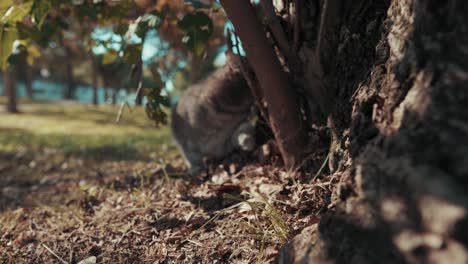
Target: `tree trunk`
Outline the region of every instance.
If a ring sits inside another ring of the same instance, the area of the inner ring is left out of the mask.
[[[141,91],[140,93],[138,93],[136,97],[135,104],[139,106],[142,106],[143,102],[143,96]]]
[[[73,55],[71,50],[69,47],[65,46],[65,51],[66,57],[64,58],[66,70],[66,89],[64,97],[64,99],[69,100],[75,99],[74,98],[75,88],[75,84],[73,72],[73,66],[72,55]]]
[[[117,96],[117,92],[116,88],[111,88],[112,84],[112,82],[110,78],[116,78],[113,76],[108,74],[110,74],[110,73],[106,71],[101,71],[101,76],[105,93],[105,102],[107,103],[114,104],[112,105],[116,104]]]
[[[117,104],[117,97],[118,91],[117,89],[113,89],[112,94],[111,100],[111,104],[113,105]]]
[[[27,59],[27,54],[26,52],[22,52],[22,53],[18,55],[18,65],[11,66],[15,68],[16,74],[16,79],[23,81],[26,89],[26,95],[28,99],[33,99],[33,89],[32,85],[33,71],[32,67],[28,64]]]
[[[134,77],[136,84],[137,89],[136,92],[135,104],[139,106],[141,106],[143,103],[143,64],[142,60],[139,60],[137,63],[135,72]]]
[[[92,97],[92,101],[93,105],[98,105],[98,68],[97,64],[96,59],[92,53],[90,53],[90,57],[92,69],[92,93],[93,93]]]
[[[107,104],[109,100],[110,96],[110,93],[108,88],[107,87],[105,83],[104,85],[104,99],[105,97],[104,101],[106,105]]]
[[[344,21],[334,37],[339,38],[340,48],[335,50],[335,61],[326,80],[335,91],[331,109],[341,143],[337,145],[337,171],[329,176],[340,179],[331,198],[335,208],[321,218],[320,223],[296,238],[304,243],[289,243],[281,252],[279,263],[468,263],[468,177],[468,35],[468,7],[463,0],[396,0],[382,1],[362,0],[344,4]]]
[[[270,123],[283,159],[286,166],[291,167],[300,163],[306,140],[305,125],[303,121],[296,92],[291,86],[288,80],[288,75],[284,72],[273,48],[269,43],[262,25],[258,19],[254,10],[249,1],[221,0],[222,5],[233,24],[242,42],[247,55],[248,61],[250,62],[259,82],[261,91],[268,106]]]
[[[7,97],[6,111],[10,113],[16,113],[18,112],[17,105],[17,99],[16,86],[17,78],[16,80],[17,70],[16,66],[10,66],[5,70],[4,75],[5,93]]]
[[[0,71],[0,76],[2,77],[3,83],[3,88],[0,92],[0,96],[6,96],[6,70],[2,71]]]
[[[33,87],[33,70],[26,62],[25,65],[25,83],[27,95],[27,98],[32,100],[34,96]]]

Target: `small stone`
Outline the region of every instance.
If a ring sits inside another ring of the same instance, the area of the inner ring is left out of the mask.
[[[92,256],[87,258],[83,260],[82,259],[79,263],[78,261],[78,264],[96,264],[97,258],[94,256]]]
[[[231,174],[235,174],[238,170],[238,169],[235,163],[231,163],[229,166],[229,173]]]
[[[265,144],[261,146],[258,159],[259,159],[260,163],[266,163],[271,155],[271,148],[269,144]]]

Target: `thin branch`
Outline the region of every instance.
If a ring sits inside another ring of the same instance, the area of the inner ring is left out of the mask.
[[[137,74],[137,81],[138,81],[136,93],[135,101],[138,105],[138,101],[141,100],[140,97],[142,92],[143,82],[143,69],[142,60],[140,59],[136,64],[134,70],[132,74]]]
[[[328,8],[328,0],[324,0],[324,3],[322,8],[321,17],[318,34],[317,37],[317,42],[315,50],[315,52],[321,66],[320,58],[320,54],[323,37],[323,33],[325,26],[325,21],[327,16]]]
[[[68,264],[69,263],[64,260],[54,252],[47,246],[43,243],[41,245],[54,256],[64,264]]]
[[[311,182],[315,182],[315,181],[320,175],[327,164],[328,161],[331,155],[331,152],[329,152],[322,164],[321,166],[312,179]]]
[[[266,19],[266,23],[268,26],[279,49],[286,59],[292,72],[297,72],[299,69],[298,64],[299,66],[299,60],[296,55],[291,48],[287,37],[285,33],[281,24],[276,15],[275,8],[271,0],[261,0],[260,2],[262,10]]]
[[[260,4],[266,19],[266,23],[270,29],[275,39],[277,44],[281,51],[285,56],[288,56],[290,52],[290,49],[286,35],[281,25],[276,16],[275,9],[273,5],[272,0],[260,0]]]
[[[258,108],[261,114],[265,121],[270,127],[269,121],[268,110],[264,107],[263,102],[263,96],[261,92],[259,84],[254,73],[247,64],[248,62],[241,58],[240,51],[239,42],[237,41],[238,37],[231,29],[229,35],[231,40],[234,39],[234,43],[231,43],[231,41],[228,41],[228,46],[231,50],[235,49],[239,57],[241,69],[243,75],[246,80],[249,87],[254,97]]]
[[[264,27],[258,19],[257,15],[250,1],[220,0],[221,3],[228,17],[232,22],[236,30],[239,35],[247,55],[248,60],[257,78],[263,96],[268,105],[270,123],[282,157],[286,167],[291,167],[296,165],[302,157],[304,144],[307,140],[304,121],[297,103],[298,97],[296,90],[291,87],[289,75],[285,72],[281,63],[278,58],[277,54],[266,36]]]
[[[120,121],[123,115],[123,111],[124,111],[126,105],[130,110],[131,113],[132,109],[128,102],[128,97],[124,99],[119,108],[118,113],[116,119],[116,123],[120,123]]]

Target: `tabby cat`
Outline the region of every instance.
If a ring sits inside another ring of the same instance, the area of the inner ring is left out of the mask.
[[[203,158],[221,159],[235,149],[250,151],[255,147],[254,127],[248,121],[254,102],[252,95],[242,73],[239,59],[228,53],[227,58],[227,65],[217,70],[207,78],[187,88],[173,108],[171,122],[172,133],[186,161],[189,173],[193,175],[200,173],[204,169]]]

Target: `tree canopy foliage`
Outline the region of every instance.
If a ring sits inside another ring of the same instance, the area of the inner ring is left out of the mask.
[[[75,0],[71,1],[51,0],[5,0],[0,2],[0,70],[18,63],[20,57],[26,58],[27,63],[31,65],[50,47],[59,46],[81,58],[89,56],[97,58],[100,65],[109,65],[123,63],[133,65],[128,84],[136,87],[129,87],[143,93],[148,99],[147,108],[149,117],[153,118],[157,123],[167,121],[162,107],[169,105],[169,100],[163,91],[166,80],[180,68],[180,61],[189,61],[193,71],[198,71],[194,78],[200,78],[200,67],[193,67],[204,60],[212,62],[216,56],[222,43],[225,19],[218,5],[212,2],[208,4],[193,0],[182,1],[122,0]],[[155,30],[158,36],[171,47],[171,52],[167,52],[145,63],[142,58],[146,35]],[[98,29],[106,29],[119,37],[104,39],[95,36]],[[145,87],[139,91],[138,84],[142,82],[144,73],[151,79],[152,87]],[[99,47],[101,51],[99,55],[95,50]]]

